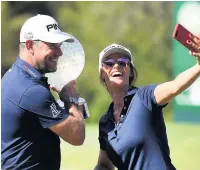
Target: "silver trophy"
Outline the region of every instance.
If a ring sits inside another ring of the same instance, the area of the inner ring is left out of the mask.
[[[74,37],[71,35],[70,35],[74,40],[74,42],[63,42],[62,46],[61,44],[61,49],[63,54],[59,57],[57,67],[57,71],[52,73],[48,73],[44,75],[47,77],[48,77],[48,83],[60,89],[69,82],[78,78],[82,71],[84,67],[85,63],[85,54],[82,46],[78,40]],[[89,117],[90,116],[89,113],[87,103],[84,98],[81,98],[81,96],[78,100],[79,104],[84,106],[84,115],[83,115],[85,119]],[[60,100],[57,100],[58,104],[62,107],[64,107],[64,103]]]

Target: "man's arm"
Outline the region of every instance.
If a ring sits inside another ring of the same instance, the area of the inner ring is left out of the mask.
[[[95,168],[93,169],[96,170],[113,170],[116,168],[114,166],[108,157],[106,152],[102,150],[100,150],[98,161],[98,162]]]
[[[65,109],[69,114],[69,115],[65,120],[50,127],[51,130],[58,135],[64,140],[69,143],[73,145],[82,145],[84,141],[85,137],[85,122],[83,116],[83,108],[73,103],[69,103],[68,101],[69,97],[74,97],[78,98],[79,96],[75,86],[75,82],[72,82],[63,87],[63,88],[61,91],[54,87],[51,87],[51,89],[55,91],[59,94],[60,98],[64,103]]]
[[[84,141],[85,137],[85,124],[84,119],[82,113],[76,105],[72,104],[67,104],[69,109],[68,108],[69,115],[65,120],[50,127],[51,130],[58,135],[65,141],[73,145],[82,145]]]

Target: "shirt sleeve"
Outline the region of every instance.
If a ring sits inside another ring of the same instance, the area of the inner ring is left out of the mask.
[[[163,105],[159,105],[156,100],[155,98],[154,91],[157,86],[157,84],[153,84],[139,88],[138,93],[138,95],[145,107],[149,109],[150,111],[154,111],[156,108],[156,110],[158,109],[160,110],[164,108],[167,104]]]
[[[44,128],[47,128],[53,125],[58,123],[67,118],[69,114],[64,110],[66,109],[61,108],[55,100],[55,99],[52,95],[49,89],[46,88],[41,85],[33,85],[24,92],[20,101],[20,106],[25,109],[35,114],[38,118],[41,124]]]

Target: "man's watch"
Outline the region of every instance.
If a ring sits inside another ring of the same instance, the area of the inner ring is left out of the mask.
[[[80,98],[70,97],[67,99],[65,99],[65,102],[68,103],[77,104],[75,105],[83,106],[84,110],[83,115],[84,119],[86,119],[90,117],[90,116],[87,103],[84,98],[78,97]],[[63,110],[65,108],[64,106],[64,102],[63,102],[59,99],[57,102],[61,108],[62,106]]]
[[[74,97],[70,97],[67,99],[65,99],[65,102],[74,104],[79,105],[79,103],[78,98]]]

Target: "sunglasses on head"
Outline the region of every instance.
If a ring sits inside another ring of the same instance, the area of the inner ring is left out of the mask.
[[[127,58],[119,58],[116,60],[112,59],[108,59],[103,62],[103,64],[109,67],[113,67],[116,63],[121,67],[126,67],[130,62],[131,61]]]

